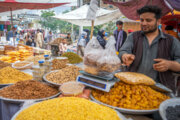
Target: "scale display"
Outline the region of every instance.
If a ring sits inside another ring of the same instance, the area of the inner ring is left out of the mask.
[[[76,80],[76,81],[81,83],[87,86],[97,89],[104,91],[109,92],[111,87],[115,84],[116,81],[106,81],[99,79],[86,76],[82,75],[79,75]]]

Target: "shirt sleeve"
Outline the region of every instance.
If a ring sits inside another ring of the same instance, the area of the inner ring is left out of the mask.
[[[173,60],[179,62],[180,64],[180,41],[178,40],[174,37],[172,38],[174,38],[173,41],[171,55],[173,56]]]
[[[133,34],[132,33],[129,35],[128,36],[122,47],[120,48],[119,55],[120,60],[122,56],[122,55],[126,53],[128,54],[132,54],[133,44]]]

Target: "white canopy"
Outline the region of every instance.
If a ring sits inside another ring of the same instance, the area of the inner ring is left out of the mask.
[[[53,17],[55,18],[66,21],[79,26],[91,26],[91,21],[86,19],[88,12],[89,5],[85,5],[73,11],[63,14],[61,14]],[[96,25],[100,25],[111,21],[117,19],[122,15],[120,11],[118,10],[108,10],[100,8],[99,9],[96,14],[96,18],[94,23],[95,27]]]

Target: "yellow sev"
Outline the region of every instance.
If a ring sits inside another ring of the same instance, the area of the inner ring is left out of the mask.
[[[45,101],[35,104],[24,110],[17,116],[15,120],[120,120],[120,119],[117,114],[113,109],[100,105],[90,101],[83,98],[71,97],[63,97],[61,98],[57,98]]]

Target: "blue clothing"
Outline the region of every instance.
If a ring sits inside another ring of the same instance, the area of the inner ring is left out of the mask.
[[[12,30],[8,32],[7,39],[9,41],[11,36],[12,38],[13,36],[13,31]]]

